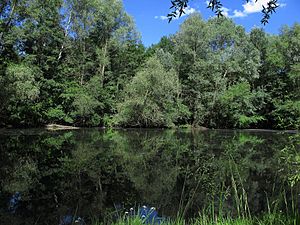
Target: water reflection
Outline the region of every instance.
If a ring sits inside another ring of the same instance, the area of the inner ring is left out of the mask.
[[[218,131],[158,130],[122,130],[106,131],[94,129],[84,129],[73,131],[49,132],[38,130],[17,131],[0,133],[0,194],[0,216],[2,224],[59,224],[61,219],[69,215],[73,218],[83,218],[88,225],[95,217],[107,221],[115,218],[122,210],[143,205],[155,206],[160,214],[166,217],[175,216],[179,213],[189,218],[206,208],[208,214],[212,207],[215,212],[222,211],[232,215],[243,214],[257,214],[268,209],[268,205],[276,204],[286,211],[290,210],[285,201],[291,201],[292,195],[298,202],[299,185],[290,186],[290,179],[298,163],[291,163],[292,157],[284,150],[292,146],[299,152],[299,145],[292,144],[290,139],[294,134],[275,132]],[[14,213],[9,210],[9,201],[16,192],[22,196]]]

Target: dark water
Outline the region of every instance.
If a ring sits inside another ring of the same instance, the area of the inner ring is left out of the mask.
[[[163,130],[128,130],[106,131],[95,129],[82,129],[84,130],[51,132],[43,130],[8,130],[0,132],[0,224],[31,224],[59,224],[60,217],[70,213],[83,217],[89,225],[93,219],[112,220],[117,216],[116,209],[121,214],[130,207],[144,205],[155,206],[161,215],[173,218],[179,211],[187,217],[194,217],[199,211],[214,206],[216,213],[222,211],[233,216],[238,214],[249,213],[257,215],[266,211],[268,206],[275,206],[288,214],[290,198],[298,196],[299,187],[290,188],[290,179],[297,164],[292,162],[293,158],[285,150],[295,146],[291,140],[296,134],[282,132],[240,131],[219,130],[211,131]],[[18,191],[21,197],[14,210],[9,209],[10,199]]]

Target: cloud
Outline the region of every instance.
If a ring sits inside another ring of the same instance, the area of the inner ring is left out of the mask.
[[[156,16],[153,18],[163,20],[167,20],[169,18],[166,16]]]
[[[267,6],[267,4],[270,0],[252,0],[244,4],[243,5],[244,11],[242,11],[246,14],[256,13],[261,11],[263,8],[263,6]]]
[[[238,9],[233,10],[232,14],[230,13],[232,10],[228,8],[224,7],[222,7],[223,14],[225,17],[234,18],[240,18],[248,16],[250,14],[261,12],[263,8],[263,6],[267,6],[267,3],[271,0],[249,0],[248,2],[242,5],[243,9],[241,10],[236,10]],[[185,14],[182,14],[181,18],[182,17],[189,15],[197,11],[196,9],[189,6],[185,9]],[[169,18],[166,16],[156,16],[153,18],[162,20],[166,20]],[[280,6],[278,7],[284,7],[288,4],[284,3],[276,3]],[[204,3],[208,6],[210,2],[208,0]],[[175,20],[179,19],[178,15],[177,17],[173,18]]]
[[[247,16],[248,15],[243,12],[238,10],[234,10],[233,13],[234,14],[229,17],[234,18],[239,18]]]
[[[226,17],[230,17],[229,16],[230,9],[226,8],[227,7],[222,7],[221,10],[222,10],[222,14]]]
[[[191,7],[187,7],[184,11],[185,11],[185,15],[189,15],[197,11],[195,10],[197,9],[195,9]]]
[[[231,17],[233,16],[229,15],[229,13],[231,10],[231,9],[224,7],[222,7],[221,10],[222,10],[222,14],[226,17]],[[210,2],[211,1],[206,0],[205,2],[206,6],[209,6]]]
[[[281,3],[280,2],[279,7],[283,7],[282,8],[286,6],[287,4],[285,3]]]
[[[248,2],[242,5],[243,9],[241,10],[236,10],[238,9],[233,10],[233,14],[230,14],[231,9],[225,8],[227,7],[222,7],[223,15],[230,18],[240,18],[248,16],[249,14],[261,12],[263,8],[263,6],[267,6],[267,3],[271,0],[249,0]],[[284,7],[288,4],[284,3],[276,3],[280,6],[278,7]],[[205,1],[205,4],[208,6],[210,2],[211,1]]]
[[[189,6],[184,10],[185,14],[182,14],[181,17],[183,17],[191,14],[197,11],[196,9]],[[156,16],[153,18],[162,20],[166,20],[169,18],[166,16]],[[172,19],[175,20],[179,19],[179,13],[177,10],[177,16],[174,18]]]
[[[233,18],[239,18],[248,16],[249,14],[261,12],[263,8],[263,6],[267,6],[267,3],[271,0],[250,0],[250,1],[242,5],[243,7],[243,11],[238,10],[234,10],[233,13],[234,14],[229,17]],[[284,3],[278,3],[279,5],[279,7],[284,7],[287,5]]]

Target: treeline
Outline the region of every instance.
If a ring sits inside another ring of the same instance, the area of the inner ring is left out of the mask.
[[[263,30],[255,28],[249,34],[240,26],[225,18],[203,20],[199,14],[195,13],[185,20],[176,34],[170,37],[163,37],[159,43],[148,48],[144,47],[131,17],[125,12],[121,0],[10,0],[0,2],[0,126],[39,126],[49,123],[57,123],[81,126],[167,127],[184,125],[203,126],[213,128],[260,128],[297,129],[300,125],[300,25],[296,24],[292,27],[283,27],[279,35],[275,36],[266,34]]]

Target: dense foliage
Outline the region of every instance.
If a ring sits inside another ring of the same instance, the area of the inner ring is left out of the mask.
[[[47,1],[39,0],[10,0],[1,2],[0,25],[0,126],[39,126],[50,123],[57,123],[81,126],[171,127],[175,125],[184,125],[203,126],[213,128],[265,128],[298,129],[300,121],[300,24],[289,27],[283,27],[279,35],[269,35],[257,27],[248,34],[241,26],[226,18],[212,18],[205,22],[197,12],[185,20],[176,34],[170,37],[163,37],[159,43],[147,49],[141,43],[139,35],[130,16],[125,12],[121,0],[51,0]]]
[[[157,57],[150,57],[147,61],[142,70],[138,72],[136,76],[132,80],[125,89],[125,98],[123,102],[119,103],[118,111],[119,111],[115,119],[117,123],[127,126],[141,126],[146,127],[169,126],[169,127],[174,126],[173,122],[177,122],[177,120],[183,116],[185,111],[187,111],[186,107],[181,102],[180,96],[181,90],[178,75],[174,69],[167,70]],[[166,57],[164,54],[162,60]]]

